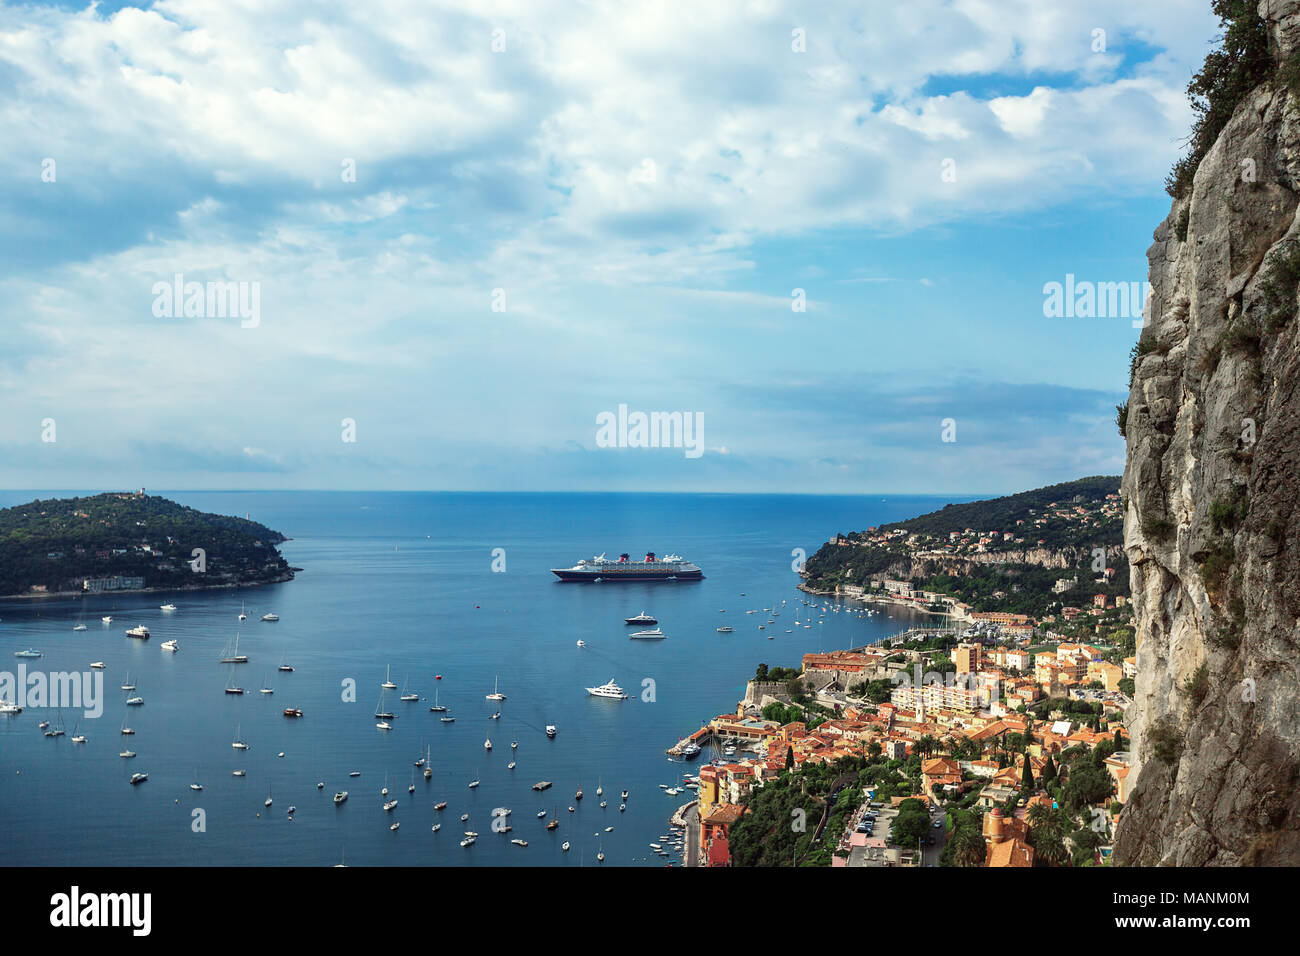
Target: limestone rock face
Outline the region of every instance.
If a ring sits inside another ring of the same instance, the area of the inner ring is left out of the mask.
[[[1300,515],[1300,343],[1296,285],[1300,272],[1300,99],[1270,83],[1247,96],[1196,171],[1193,187],[1157,229],[1148,255],[1153,292],[1132,380],[1126,424],[1127,462],[1121,490],[1137,633],[1136,696],[1126,720],[1133,743],[1133,785],[1116,833],[1115,862],[1120,865],[1300,865]],[[1283,58],[1300,48],[1300,2],[1267,0],[1258,9],[1268,19],[1272,43]]]

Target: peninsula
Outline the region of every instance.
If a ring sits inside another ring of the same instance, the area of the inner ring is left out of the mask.
[[[111,492],[87,497],[41,500],[0,510],[0,597],[14,597],[229,587],[289,581],[295,573],[276,548],[288,538],[252,520],[201,512],[140,490],[133,492]]]

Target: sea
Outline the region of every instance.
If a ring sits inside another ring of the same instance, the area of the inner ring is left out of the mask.
[[[797,667],[803,654],[868,644],[935,619],[894,611],[866,615],[803,605],[795,567],[832,535],[929,512],[961,497],[588,493],[172,492],[156,493],[206,512],[247,516],[291,537],[280,550],[300,572],[292,582],[250,588],[0,601],[0,670],[82,671],[103,660],[104,712],[96,718],[32,708],[0,720],[0,822],[8,865],[591,866],[664,866],[647,846],[669,832],[669,816],[692,796],[665,794],[714,755],[689,763],[668,759],[666,750],[716,715],[734,711],[758,665]],[[704,570],[703,582],[563,584],[548,571],[603,552],[614,556],[677,553]],[[624,619],[644,610],[658,618],[666,640],[630,640]],[[393,729],[377,730],[375,715],[387,674],[398,687],[385,696]],[[628,700],[595,699],[584,689],[613,680],[625,689]],[[71,493],[4,491],[0,507]],[[247,665],[218,663],[237,633]],[[61,721],[68,734],[49,739],[37,727],[41,720]],[[134,683],[145,704],[127,708],[124,682]],[[509,834],[492,825],[495,808],[508,808]],[[428,781],[413,764],[428,752],[434,773]],[[131,640],[124,631],[142,623],[152,639]],[[19,660],[12,653],[30,647],[43,652],[40,660]],[[240,697],[223,692],[231,678],[247,691]],[[455,723],[429,710],[436,697]],[[480,835],[470,848],[459,845],[465,830]],[[485,698],[496,686],[507,698],[499,704]],[[159,649],[170,638],[180,643],[175,654]],[[282,716],[289,706],[303,710],[301,720]],[[147,783],[129,785],[134,772],[148,773]],[[251,746],[244,752],[230,747],[238,735]],[[398,805],[385,812],[384,786]]]

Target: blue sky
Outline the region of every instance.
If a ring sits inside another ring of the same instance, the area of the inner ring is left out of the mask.
[[[317,4],[181,1],[144,5],[0,5],[0,329],[0,487],[99,487],[797,491],[817,493],[1002,493],[1124,467],[1112,406],[1124,397],[1132,318],[1045,318],[1045,282],[1141,282],[1152,231],[1169,209],[1162,182],[1191,125],[1183,90],[1218,30],[1204,0],[1046,4],[1023,0],[803,5],[765,2],[676,5],[378,2],[325,12]],[[705,451],[598,447],[595,417],[618,407],[702,415]],[[179,272],[187,281],[256,284],[261,303],[255,327],[228,315],[156,316],[154,287]],[[804,289],[807,311],[792,311],[792,289]],[[956,441],[941,441],[944,419],[954,420]]]

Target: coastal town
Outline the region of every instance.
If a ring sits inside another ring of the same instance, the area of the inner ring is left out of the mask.
[[[797,668],[759,666],[734,710],[717,716],[668,751],[671,756],[710,754],[689,784],[699,796],[673,818],[688,828],[686,865],[965,866],[1107,866],[1116,819],[1128,795],[1130,760],[1123,723],[1137,677],[1130,603],[1112,564],[1093,560],[1092,534],[1113,532],[1119,506],[1117,495],[1104,491],[1089,502],[1052,500],[1011,512],[1012,531],[956,528],[941,534],[891,526],[831,538],[818,556],[853,549],[887,549],[892,559],[861,576],[823,560],[803,572],[804,615],[867,614],[866,609],[905,608],[940,618],[934,626],[915,626],[883,641],[849,649],[804,654]],[[1003,585],[978,594],[968,578],[936,575],[929,561],[1000,554],[1011,559],[992,562]],[[1014,602],[1042,610],[1036,614],[994,609]],[[915,576],[896,577],[899,554]],[[922,527],[944,511],[915,520]]]

